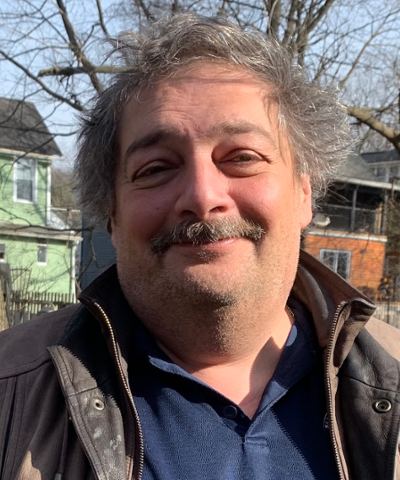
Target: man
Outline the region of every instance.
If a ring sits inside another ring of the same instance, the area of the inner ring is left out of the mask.
[[[348,134],[344,112],[334,95],[308,82],[286,52],[274,42],[220,20],[206,19],[191,15],[180,15],[156,24],[145,38],[126,33],[115,45],[128,67],[98,99],[83,124],[76,170],[85,207],[95,221],[107,220],[117,255],[117,265],[94,282],[80,297],[83,306],[58,312],[3,333],[0,376],[2,403],[0,414],[0,467],[4,479],[269,479],[400,479],[400,470],[395,468],[399,426],[399,374],[398,331],[373,320],[365,326],[374,309],[368,299],[310,256],[299,253],[301,233],[311,221],[313,200],[325,187],[328,178],[347,154]]]

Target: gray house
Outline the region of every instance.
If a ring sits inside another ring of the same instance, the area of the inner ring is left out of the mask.
[[[381,152],[377,152],[365,153],[361,155],[362,157],[367,163],[375,175],[382,181],[391,183],[394,180],[400,180],[400,155],[395,149],[387,151]]]

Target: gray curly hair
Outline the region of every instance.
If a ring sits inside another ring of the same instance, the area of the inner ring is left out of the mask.
[[[279,107],[279,119],[286,131],[294,158],[296,171],[299,176],[306,174],[310,175],[314,200],[326,191],[326,187],[339,166],[347,158],[350,141],[346,112],[337,97],[337,92],[322,88],[307,79],[302,69],[294,62],[291,54],[274,40],[265,37],[258,32],[249,32],[221,17],[207,18],[192,14],[180,14],[154,23],[142,34],[127,32],[122,34],[116,39],[110,56],[117,55],[124,65],[123,71],[115,75],[110,86],[96,97],[93,108],[82,116],[75,170],[81,203],[87,217],[94,223],[104,222],[112,213],[115,196],[115,176],[118,153],[118,135],[121,112],[132,97],[138,95],[141,89],[167,78],[186,66],[201,61],[225,63],[243,68],[273,88]]]

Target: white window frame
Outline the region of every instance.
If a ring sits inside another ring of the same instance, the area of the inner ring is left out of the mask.
[[[48,240],[46,239],[38,239],[37,244],[37,264],[40,265],[47,265],[48,261]],[[41,248],[42,248],[45,247],[44,251],[45,253],[45,261],[40,261],[39,258],[39,253]]]
[[[332,269],[335,273],[339,273],[337,272],[338,260],[339,254],[346,254],[347,258],[346,267],[346,275],[344,278],[347,282],[349,279],[350,275],[351,259],[352,255],[351,251],[336,249],[321,249],[320,252],[320,260],[323,264],[323,258],[325,253],[333,254],[334,260],[334,264]]]
[[[24,158],[22,159],[17,159],[14,161],[13,174],[13,185],[14,189],[13,194],[13,198],[14,202],[29,204],[37,204],[37,161],[34,159]],[[22,161],[26,161],[31,163],[33,172],[32,187],[32,200],[21,199],[17,197],[17,188],[18,162]]]

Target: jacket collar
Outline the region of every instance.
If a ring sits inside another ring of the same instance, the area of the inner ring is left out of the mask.
[[[129,357],[129,351],[132,346],[130,341],[133,337],[134,332],[138,319],[128,303],[123,293],[119,282],[116,265],[113,265],[92,282],[78,297],[82,304],[86,306],[96,319],[100,322],[105,338],[109,338],[109,333],[105,327],[103,311],[108,318],[111,324],[123,363],[124,371],[127,366],[127,361]],[[111,350],[110,344],[109,349]]]
[[[344,279],[306,252],[301,251],[299,265],[295,283],[292,290],[292,295],[302,302],[312,315],[318,340],[321,348],[325,349],[331,344],[332,349],[336,344],[334,363],[337,368],[341,366],[354,342],[355,338],[371,317],[376,308],[369,298],[348,284]]]

